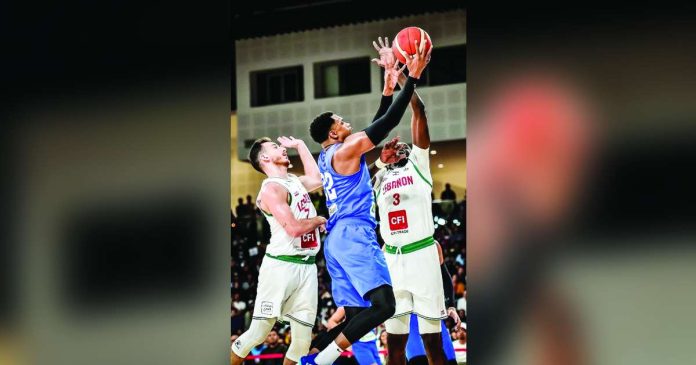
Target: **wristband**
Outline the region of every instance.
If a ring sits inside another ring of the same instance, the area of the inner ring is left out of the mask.
[[[388,165],[381,161],[381,158],[379,158],[375,161],[375,165],[378,169],[382,169],[386,167]]]

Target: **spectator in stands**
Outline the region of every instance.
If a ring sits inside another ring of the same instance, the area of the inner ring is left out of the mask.
[[[239,197],[238,200],[238,204],[236,208],[235,207],[236,215],[240,220],[245,214],[245,205],[243,199],[244,198]]]
[[[466,311],[467,307],[466,296],[466,290],[464,290],[463,296],[457,300],[457,310],[462,310]]]
[[[386,330],[382,328],[381,327],[381,331],[379,334],[379,341],[377,344],[377,351],[379,351],[379,359],[383,362],[381,363],[387,365],[387,355],[382,351],[387,351],[387,337],[388,335]]]
[[[445,189],[441,194],[440,198],[443,200],[449,200],[456,201],[456,193],[451,189],[451,185],[448,183],[445,184]]]
[[[239,312],[243,312],[247,308],[247,304],[242,300],[241,301],[240,293],[236,292],[233,296],[233,304],[232,302],[233,307],[239,311]]]
[[[251,218],[255,217],[257,208],[252,200],[252,196],[247,194],[246,199],[246,212],[249,218]]]
[[[234,334],[240,334],[243,332],[244,328],[244,320],[243,316],[236,308],[232,307],[231,310],[231,333]]]
[[[260,353],[264,355],[269,354],[280,354],[284,355],[287,350],[287,348],[283,343],[278,334],[278,330],[274,328],[269,333],[267,336],[265,344],[266,344],[266,348]],[[263,360],[260,365],[283,365],[283,356],[281,356],[277,359],[273,359]]]
[[[456,360],[458,364],[466,364],[467,358],[467,352],[461,350],[466,350],[467,346],[466,342],[467,340],[466,327],[466,323],[462,323],[462,326],[457,330],[456,335],[457,339],[453,341],[453,345],[455,350]]]

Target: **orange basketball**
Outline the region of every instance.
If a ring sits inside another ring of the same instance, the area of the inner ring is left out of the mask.
[[[432,47],[432,43],[430,37],[426,31],[418,27],[407,27],[398,32],[395,38],[392,47],[393,52],[398,61],[402,63],[406,63],[406,56],[416,54],[421,42],[426,42],[425,50],[426,52]],[[414,43],[415,40],[417,44]]]

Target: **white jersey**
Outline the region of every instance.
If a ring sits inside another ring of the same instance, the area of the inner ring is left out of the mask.
[[[300,255],[307,256],[314,256],[318,253],[320,246],[319,229],[317,228],[312,232],[307,233],[299,237],[290,236],[279,222],[268,212],[266,212],[261,209],[270,226],[271,234],[270,242],[266,249],[266,253],[275,256],[287,255],[292,256]],[[266,185],[270,183],[278,184],[284,187],[288,192],[288,203],[292,213],[296,219],[300,220],[315,217],[317,216],[316,210],[306,189],[296,175],[288,174],[288,178],[269,177],[263,181],[258,195],[257,204],[260,209],[260,199],[261,193]]]
[[[374,189],[380,217],[380,233],[385,243],[391,246],[399,247],[425,239],[432,236],[434,232],[434,223],[432,213],[432,178],[429,166],[429,149],[422,149],[413,145],[406,166],[380,170],[376,179]]]

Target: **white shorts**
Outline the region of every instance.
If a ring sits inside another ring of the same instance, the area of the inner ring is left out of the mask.
[[[316,264],[301,264],[283,261],[266,256],[263,260],[260,270],[256,297],[253,315],[253,319],[263,319],[276,318],[282,321],[286,321],[290,318],[299,323],[313,328],[315,322],[318,303],[318,280]]]
[[[396,303],[396,309],[393,318],[413,313],[422,318],[432,320],[439,320],[447,317],[439,258],[437,247],[434,244],[419,250],[405,254],[399,253],[395,254],[385,253],[385,258],[391,277]]]

